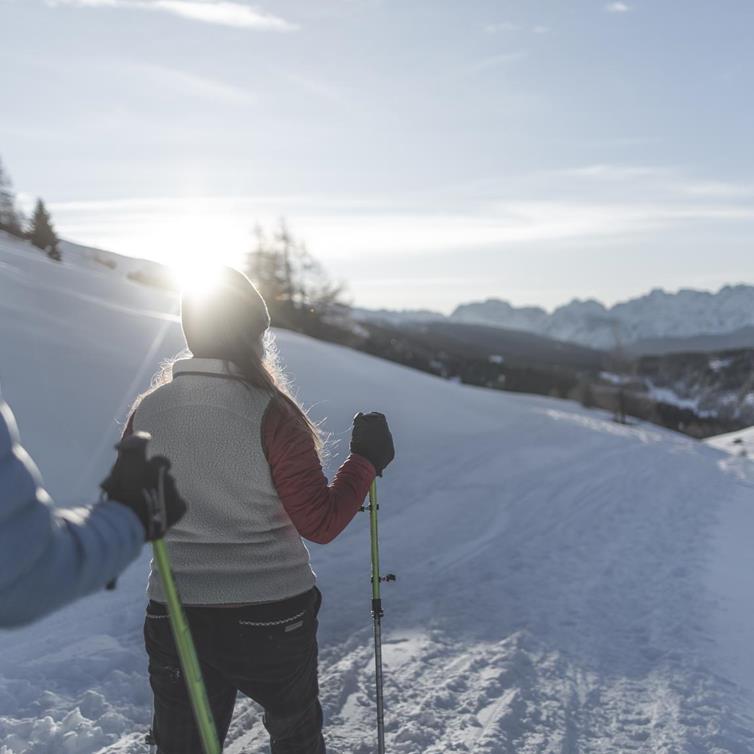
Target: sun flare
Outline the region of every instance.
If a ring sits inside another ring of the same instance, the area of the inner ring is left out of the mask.
[[[222,265],[205,261],[189,261],[179,265],[172,265],[173,273],[181,291],[199,295],[209,294],[219,283],[221,275]]]

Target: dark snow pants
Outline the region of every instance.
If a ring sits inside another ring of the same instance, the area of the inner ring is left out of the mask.
[[[280,602],[240,607],[187,607],[186,612],[195,643],[220,741],[224,742],[231,720],[237,693],[244,693],[264,708],[264,724],[269,733],[272,754],[326,754],[322,732],[322,713],[318,698],[317,662],[318,650],[316,635],[321,595],[316,587],[305,594]],[[160,754],[202,754],[201,742],[182,675],[165,605],[151,601],[148,606],[144,630],[146,647],[149,657],[149,676],[154,695],[153,735]]]

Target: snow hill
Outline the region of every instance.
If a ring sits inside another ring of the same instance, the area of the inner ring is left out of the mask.
[[[540,307],[515,307],[506,301],[494,298],[459,305],[448,318],[452,321],[488,325],[534,333],[599,349],[613,350],[617,343],[636,346],[632,349],[642,354],[684,350],[721,350],[725,348],[751,348],[754,344],[754,286],[736,285],[723,287],[716,293],[684,289],[674,294],[656,289],[643,296],[608,307],[596,300],[575,300],[549,313]],[[393,323],[444,320],[443,314],[428,312],[399,312],[358,310],[355,315],[361,319],[383,320]]]
[[[333,466],[345,455],[351,415],[357,410],[384,410],[393,426],[399,456],[380,482],[382,562],[399,580],[385,589],[387,749],[393,754],[495,754],[648,752],[710,754],[754,752],[754,610],[752,598],[754,503],[752,463],[658,428],[621,426],[571,403],[466,387],[291,333],[278,332],[279,347],[305,402],[334,436]],[[60,503],[94,499],[131,397],[147,384],[160,359],[181,347],[173,297],[109,274],[51,262],[25,245],[0,239],[0,385],[17,414],[24,441],[42,469],[50,490]],[[0,634],[0,754],[138,754],[150,711],[141,635],[147,552],[112,591],[95,595],[29,628]],[[330,753],[369,754],[375,750],[367,519],[362,516],[332,545],[311,548],[325,600],[321,617],[321,684]],[[238,705],[226,752],[256,754],[268,750],[258,710],[245,700]]]

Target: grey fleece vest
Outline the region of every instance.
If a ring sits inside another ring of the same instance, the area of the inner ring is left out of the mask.
[[[285,511],[273,485],[261,438],[262,419],[271,398],[266,393],[230,376],[223,361],[210,359],[187,359],[176,362],[173,368],[174,380],[145,397],[134,414],[134,430],[149,432],[153,438],[149,448],[151,455],[163,454],[170,460],[179,491],[188,502],[188,514],[166,534],[166,542],[182,599],[188,605],[216,605],[278,601],[305,592],[313,586],[315,578],[309,563],[309,553]],[[161,581],[153,561],[149,581],[149,596],[157,601],[165,602]]]

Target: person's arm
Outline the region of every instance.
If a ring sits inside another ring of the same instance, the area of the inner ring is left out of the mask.
[[[262,426],[263,447],[269,464],[273,483],[288,515],[301,536],[315,543],[327,544],[344,530],[361,506],[376,472],[372,463],[362,456],[352,453],[341,466],[330,485],[325,477],[313,439],[304,424],[292,409],[272,400],[265,414]]]
[[[15,420],[9,407],[0,399],[0,627],[11,627],[26,624],[76,599],[101,588],[119,574],[139,553],[144,542],[144,527],[133,511],[117,502],[104,502],[93,507],[68,510],[56,509],[42,486],[40,475],[29,456],[20,445]]]

